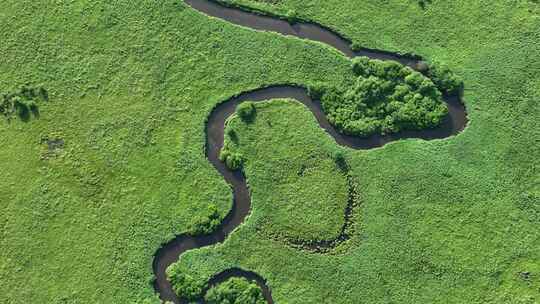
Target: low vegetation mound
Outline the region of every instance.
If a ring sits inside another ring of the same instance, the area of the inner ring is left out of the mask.
[[[357,77],[353,84],[347,87],[318,88],[310,87],[310,94],[315,98],[319,98],[330,122],[343,133],[352,135],[367,136],[374,134],[385,134],[394,133],[404,130],[414,130],[437,127],[447,114],[447,109],[442,99],[442,93],[430,79],[408,67],[392,61],[373,60],[366,57],[358,57],[353,60],[353,70]]]
[[[206,303],[211,304],[265,304],[266,302],[262,294],[262,291],[256,283],[251,282],[244,278],[238,278],[234,277],[218,285],[211,288],[207,293],[205,297]]]

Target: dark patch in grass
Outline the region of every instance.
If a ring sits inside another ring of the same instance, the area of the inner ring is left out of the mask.
[[[41,86],[31,86],[28,84],[22,86],[17,90],[13,92],[0,93],[0,114],[3,114],[5,118],[9,121],[15,116],[24,122],[28,122],[32,117],[36,118],[40,118],[39,104],[40,102],[49,100],[49,95],[46,89]]]

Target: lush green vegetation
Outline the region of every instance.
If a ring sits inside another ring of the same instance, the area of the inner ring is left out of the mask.
[[[177,270],[174,266],[169,269],[168,273],[172,280],[175,291],[191,301],[195,301],[204,296],[206,303],[211,304],[262,304],[266,303],[261,290],[257,284],[246,279],[234,277],[229,279],[224,282],[212,287],[203,296],[202,294],[207,282],[201,280],[197,280],[183,271]]]
[[[460,90],[462,90],[464,85],[462,79],[450,70],[448,66],[441,64],[432,63],[428,66],[427,75],[443,93],[448,94],[460,94]]]
[[[447,66],[465,81],[464,95],[472,123],[462,135],[446,140],[429,142],[412,140],[392,144],[377,150],[360,152],[345,150],[353,173],[359,177],[362,200],[358,234],[351,241],[352,245],[340,255],[313,254],[289,247],[285,240],[272,238],[265,233],[269,228],[264,221],[276,211],[262,209],[266,201],[278,201],[264,198],[274,196],[274,187],[280,182],[267,179],[262,162],[271,162],[275,170],[287,171],[287,163],[276,162],[278,153],[249,152],[256,144],[241,140],[246,137],[256,140],[279,151],[293,145],[317,125],[303,109],[284,105],[282,112],[268,115],[272,125],[282,121],[304,121],[302,130],[285,126],[275,128],[256,124],[267,109],[258,109],[255,124],[235,132],[240,141],[238,148],[244,153],[246,174],[253,190],[254,212],[245,224],[225,244],[188,253],[180,264],[184,271],[203,280],[220,271],[233,267],[253,270],[269,280],[276,303],[321,303],[322,298],[338,303],[386,303],[536,303],[540,298],[535,275],[540,256],[538,167],[535,160],[539,155],[537,140],[540,136],[534,122],[539,113],[540,81],[535,71],[540,70],[538,9],[527,2],[496,2],[434,1],[423,9],[410,1],[367,1],[360,10],[354,1],[324,1],[308,4],[304,1],[284,0],[275,5],[245,1],[235,2],[283,15],[290,10],[299,11],[299,17],[331,26],[363,46],[418,53],[440,67]],[[502,26],[499,18],[512,21]],[[449,10],[455,18],[447,18]]]
[[[374,134],[385,134],[398,132],[404,130],[432,128],[438,126],[447,113],[446,106],[443,102],[441,93],[431,80],[410,68],[393,61],[386,61],[372,60],[366,57],[358,57],[353,59],[352,69],[358,77],[351,87],[344,88],[338,87],[324,90],[322,94],[320,89],[311,89],[312,97],[320,97],[323,108],[330,122],[344,133],[353,135],[366,136]],[[445,88],[453,85],[455,79],[449,70],[433,69],[434,73],[440,77],[436,78]]]
[[[338,236],[344,223],[344,214],[347,203],[348,186],[346,177],[337,165],[333,154],[337,147],[328,137],[323,141],[319,138],[327,136],[315,123],[307,131],[302,127],[306,121],[314,122],[315,118],[302,104],[289,100],[276,100],[268,103],[257,104],[257,118],[250,123],[233,116],[228,122],[226,130],[233,130],[237,135],[234,141],[228,136],[225,140],[225,146],[229,154],[243,154],[246,160],[244,170],[253,193],[253,209],[264,215],[258,225],[260,231],[268,237],[273,238],[279,237],[299,243],[313,241],[331,240]],[[276,145],[279,140],[287,141],[288,145]],[[266,173],[253,176],[253,170]],[[285,140],[293,136],[297,139],[293,142]],[[302,114],[290,115],[295,110]],[[275,132],[261,132],[268,129]]]
[[[193,235],[202,235],[209,234],[212,232],[220,225],[222,218],[215,204],[211,204],[208,206],[208,210],[206,214],[199,214],[195,215],[191,224],[191,228],[188,232],[188,234]]]
[[[242,154],[235,152],[231,152],[229,146],[225,145],[222,149],[219,156],[220,160],[224,162],[230,170],[237,170],[241,168],[243,164],[243,158]]]
[[[244,102],[239,105],[236,110],[236,114],[243,120],[247,122],[249,122],[253,120],[256,113],[256,110],[253,102]]]
[[[232,278],[210,289],[207,293],[205,297],[206,302],[210,304],[264,304],[266,303],[261,290],[256,283],[251,282],[243,278]]]
[[[179,264],[174,264],[167,269],[167,275],[172,285],[174,291],[181,297],[190,301],[194,301],[202,296],[203,291],[205,286],[208,285],[206,281],[200,278],[194,277],[190,274]]]
[[[318,44],[268,33],[256,32],[201,15],[178,1],[80,1],[70,2],[5,0],[0,13],[0,71],[0,88],[18,88],[26,82],[45,84],[51,101],[39,103],[40,119],[0,121],[0,160],[2,176],[0,183],[0,292],[4,303],[158,303],[150,283],[152,257],[158,247],[178,234],[195,230],[194,217],[210,218],[209,206],[214,203],[221,219],[230,208],[232,193],[204,156],[204,121],[217,103],[243,91],[278,83],[337,86],[352,78],[349,61],[331,48]],[[287,178],[306,158],[302,151],[289,150],[309,133],[311,154],[324,160],[336,144],[320,130],[308,111],[292,102],[259,111],[251,125],[234,120],[248,178],[253,194],[254,209],[248,221],[223,244],[187,253],[176,267],[185,275],[202,282],[222,270],[234,267],[253,270],[268,280],[276,303],[321,303],[321,299],[332,299],[333,303],[445,303],[535,303],[539,300],[540,221],[539,156],[537,119],[540,115],[540,9],[535,1],[434,1],[423,9],[411,0],[376,1],[334,0],[320,1],[282,0],[276,4],[243,0],[234,2],[284,16],[292,10],[298,18],[322,23],[365,47],[416,53],[455,72],[465,83],[464,96],[472,122],[465,132],[451,139],[434,141],[408,140],[370,151],[343,151],[360,185],[362,203],[356,223],[360,226],[349,245],[333,254],[313,254],[289,246],[286,237],[331,236],[343,215],[342,202],[333,202],[321,227],[314,219],[321,219],[305,196],[289,196],[290,203],[303,208],[308,214],[280,212],[272,204],[282,201],[276,194],[280,180],[278,173],[270,180],[262,169],[272,165]],[[54,156],[42,160],[42,138],[62,138],[66,145]],[[329,160],[317,168],[334,183],[341,183],[339,172],[332,172]],[[257,123],[267,110],[271,128]],[[258,156],[246,149],[251,146],[266,146]],[[298,158],[291,170],[284,158]],[[264,135],[263,139],[241,140],[255,134]],[[297,222],[302,228],[284,226]]]
[[[0,13],[0,54],[0,87],[3,92],[14,92],[27,82],[41,84],[47,89],[50,102],[39,102],[40,118],[26,121],[0,119],[0,158],[2,177],[0,181],[0,269],[2,302],[10,303],[157,303],[151,283],[153,256],[160,245],[183,233],[197,233],[200,222],[215,222],[208,205],[216,205],[221,220],[230,209],[232,201],[230,188],[203,155],[205,120],[217,103],[241,92],[271,84],[288,82],[305,83],[342,81],[349,71],[349,62],[337,53],[321,45],[293,40],[268,33],[257,33],[206,17],[176,1],[109,2],[105,1],[50,2],[38,1],[6,1]],[[65,145],[50,155],[45,139],[63,139]]]

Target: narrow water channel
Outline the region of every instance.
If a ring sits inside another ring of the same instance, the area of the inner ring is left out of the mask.
[[[450,112],[438,128],[417,131],[407,131],[385,136],[376,135],[364,138],[340,134],[328,121],[319,102],[310,98],[305,88],[291,85],[277,85],[243,93],[236,97],[223,101],[211,112],[206,125],[206,158],[233,188],[233,206],[219,227],[211,235],[194,236],[180,235],[159,249],[155,255],[153,265],[155,276],[154,288],[162,300],[182,304],[188,302],[176,296],[166,276],[166,268],[176,262],[185,251],[212,245],[223,242],[230,233],[243,222],[250,212],[251,200],[245,177],[241,171],[230,171],[219,159],[219,153],[223,145],[225,124],[228,117],[232,115],[239,104],[245,101],[259,102],[279,98],[291,98],[303,103],[313,114],[321,127],[334,138],[337,144],[355,149],[369,149],[379,147],[396,140],[407,138],[420,138],[426,140],[446,138],[463,130],[467,123],[467,114],[459,96],[443,96]],[[408,66],[415,68],[421,58],[374,50],[362,50],[354,52],[350,47],[350,42],[333,32],[317,24],[301,23],[292,25],[281,19],[260,15],[225,6],[209,0],[184,0],[189,5],[202,13],[257,30],[265,30],[325,43],[337,49],[348,57],[365,56],[376,59],[397,61]],[[233,277],[244,277],[255,282],[262,288],[264,296],[268,303],[273,303],[271,292],[264,279],[255,273],[235,268],[227,270],[214,276],[207,286],[212,286]]]

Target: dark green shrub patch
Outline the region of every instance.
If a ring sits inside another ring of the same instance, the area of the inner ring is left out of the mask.
[[[221,161],[225,163],[228,168],[232,170],[237,170],[241,168],[243,164],[243,158],[241,154],[240,153],[234,152],[229,151],[225,146],[221,151],[219,157]]]
[[[219,159],[226,164],[227,167],[232,170],[238,170],[242,168],[244,162],[244,158],[242,154],[234,149],[233,150],[233,146],[238,143],[238,137],[237,133],[234,128],[230,127],[231,126],[226,126],[225,133],[226,137],[225,138],[224,146],[222,148],[220,152]],[[248,103],[252,106],[254,104]],[[242,121],[246,121],[245,120],[241,118]]]
[[[221,218],[218,210],[216,205],[210,204],[208,207],[207,215],[199,215],[194,218],[189,234],[194,235],[200,235],[209,234],[215,230],[217,226],[219,226],[221,222]]]
[[[190,301],[198,299],[201,295],[206,282],[201,280],[198,280],[192,276],[186,273],[186,269],[182,268],[179,263],[175,263],[167,269],[167,277],[171,283],[172,287],[175,292],[179,297],[184,298]]]
[[[348,87],[335,87],[326,90],[321,99],[322,106],[330,122],[343,132],[347,134],[366,136],[373,134],[385,134],[398,132],[404,130],[430,128],[437,126],[447,113],[447,109],[442,100],[442,94],[430,79],[415,71],[396,62],[373,60],[366,57],[354,58],[352,67],[354,72],[358,77],[353,85]]]
[[[205,299],[208,304],[262,304],[266,303],[261,290],[254,282],[251,282],[244,278],[232,278],[212,288],[206,293]]]
[[[235,130],[231,128],[227,128],[226,131],[227,136],[231,139],[232,142],[236,143],[238,140],[238,136]]]
[[[238,106],[236,110],[237,115],[245,122],[249,122],[253,120],[256,112],[255,106],[254,106],[253,102],[244,102],[239,105]]]
[[[336,149],[332,154],[332,158],[333,158],[337,166],[340,170],[345,171],[347,170],[347,165],[346,161],[345,154],[342,150]]]
[[[23,85],[21,88],[14,92],[0,93],[0,114],[3,114],[6,119],[10,120],[14,115],[18,115],[20,119],[26,120],[30,118],[30,114],[37,116],[39,115],[38,102],[48,100],[48,92],[41,86],[32,87],[28,85]]]
[[[432,3],[432,0],[417,0],[418,5],[423,9],[426,9],[427,6]]]
[[[456,94],[462,89],[463,85],[463,80],[452,72],[448,67],[442,64],[436,63],[430,63],[429,66],[428,75],[432,80],[439,90],[447,94]]]
[[[313,85],[309,85],[307,89],[308,91],[308,95],[314,100],[320,100],[324,94],[324,93],[326,89],[324,85],[322,84],[311,84]]]

